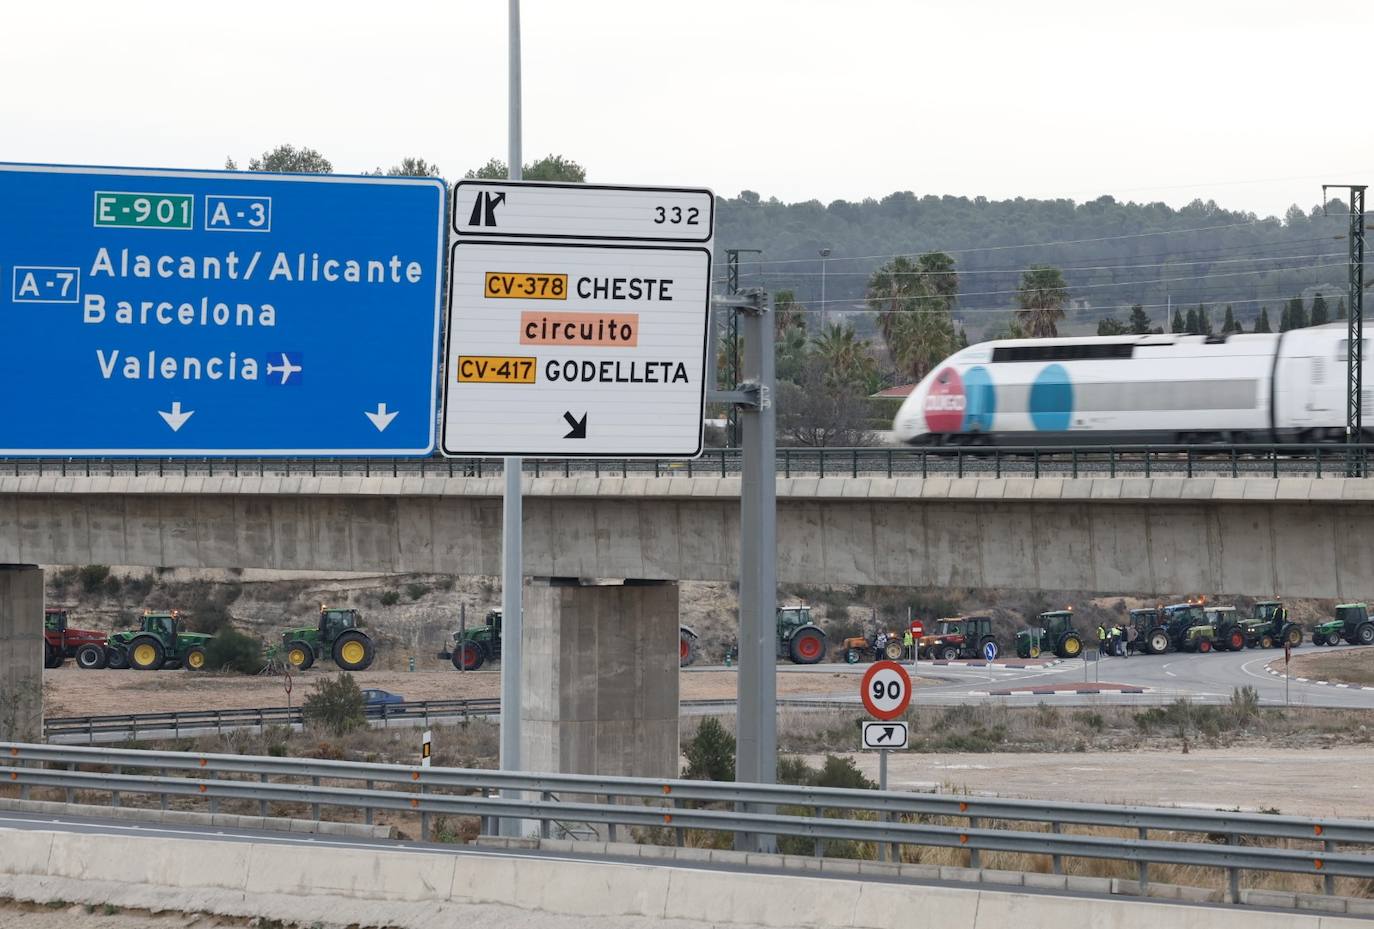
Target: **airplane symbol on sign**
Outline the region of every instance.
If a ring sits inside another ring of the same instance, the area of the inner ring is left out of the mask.
[[[280,352],[281,364],[275,365],[268,361],[265,369],[268,376],[280,373],[281,379],[278,386],[285,386],[292,375],[303,371],[303,366],[294,363],[291,357],[285,352]]]

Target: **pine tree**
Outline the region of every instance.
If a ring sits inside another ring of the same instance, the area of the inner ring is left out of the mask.
[[[1227,335],[1236,332],[1242,331],[1235,318],[1232,305],[1228,304],[1225,309],[1225,313],[1222,328],[1222,334]]]
[[[961,349],[969,347],[969,340],[963,325],[959,329],[957,337],[957,347]]]
[[[1291,319],[1291,303],[1285,302],[1282,309],[1279,327],[1279,332],[1287,332],[1292,328]]]
[[[1310,325],[1315,326],[1324,325],[1330,321],[1328,312],[1326,302],[1322,294],[1319,292],[1314,295],[1311,310]]]
[[[1290,302],[1290,329],[1306,328],[1309,324],[1307,313],[1302,298],[1299,296],[1293,298]]]
[[[1338,300],[1336,319],[1339,320],[1345,320],[1348,318],[1346,304],[1344,297],[1342,297]]]
[[[1196,309],[1190,309],[1187,314],[1184,331],[1189,334],[1198,334],[1200,330],[1199,325],[1198,314]]]
[[[1267,307],[1262,307],[1254,327],[1253,332],[1258,333],[1272,333]]]
[[[1197,330],[1198,334],[1206,336],[1213,334],[1213,330],[1208,309],[1205,305],[1200,304],[1197,311],[1197,318],[1198,326]]]
[[[1150,319],[1148,315],[1141,304],[1136,304],[1132,308],[1128,323],[1130,329],[1133,334],[1142,335],[1151,333]]]
[[[1114,317],[1109,316],[1098,320],[1097,335],[1102,336],[1112,336],[1130,334],[1129,326],[1119,321]]]
[[[1176,309],[1173,318],[1171,328],[1171,333],[1183,333],[1187,331],[1184,318],[1180,309]]]

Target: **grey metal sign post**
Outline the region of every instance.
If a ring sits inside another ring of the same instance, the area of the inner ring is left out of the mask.
[[[521,692],[523,561],[523,540],[522,457],[506,457],[503,462],[504,477],[502,555],[502,627],[501,698],[499,765],[503,771],[523,771],[521,756]],[[511,181],[522,178],[521,117],[520,0],[509,0],[509,19],[508,170]],[[521,821],[514,819],[502,819],[499,828],[501,836],[519,836]],[[519,792],[504,791],[505,799],[523,799]]]

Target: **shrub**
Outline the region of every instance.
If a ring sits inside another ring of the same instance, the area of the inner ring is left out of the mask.
[[[835,788],[866,789],[876,789],[878,785],[862,774],[849,757],[843,756],[827,755],[824,763],[815,780],[815,786]]]
[[[78,574],[80,582],[84,591],[89,594],[94,594],[101,589],[110,574],[110,568],[105,565],[94,564],[81,567]]]
[[[263,649],[259,640],[227,626],[206,644],[207,668],[214,670],[224,670],[244,674],[257,674],[264,666]]]
[[[412,582],[406,586],[405,590],[407,595],[411,601],[417,601],[427,594],[430,590],[429,586],[425,584],[417,582]]]
[[[1231,708],[1236,717],[1242,721],[1252,719],[1259,715],[1259,695],[1255,687],[1251,685],[1245,685],[1234,689],[1231,698]]]
[[[226,607],[218,602],[210,600],[199,600],[190,604],[187,610],[187,626],[189,630],[218,636],[232,629],[232,617]]]
[[[683,778],[717,781],[734,781],[735,775],[736,740],[714,716],[703,720],[684,753],[689,763],[683,772]]]
[[[399,602],[400,596],[398,592],[389,590],[380,593],[379,601],[382,606],[394,606]]]
[[[345,672],[334,678],[322,678],[316,682],[310,695],[306,699],[302,709],[305,719],[326,729],[337,736],[341,736],[349,731],[366,724],[365,705],[362,693],[352,675]]]

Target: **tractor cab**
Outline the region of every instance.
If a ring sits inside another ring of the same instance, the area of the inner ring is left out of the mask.
[[[331,642],[344,632],[348,630],[358,628],[360,624],[360,618],[358,611],[350,609],[335,609],[322,606],[320,610],[319,627],[319,633],[324,640]]]
[[[502,621],[503,614],[501,609],[496,609],[488,612],[485,618],[485,625],[492,628],[494,632],[498,637],[501,633]]]
[[[1184,603],[1172,604],[1161,609],[1161,624],[1165,629],[1172,645],[1175,650],[1182,650],[1187,646],[1189,629],[1205,624],[1207,620],[1205,608],[1201,602],[1188,601]]]
[[[1368,609],[1366,604],[1362,603],[1338,604],[1335,614],[1335,619],[1346,625],[1356,625],[1368,621]]]
[[[142,618],[140,631],[157,637],[167,643],[174,643],[178,632],[178,613],[174,611],[169,613],[145,613]]]
[[[45,608],[44,627],[46,631],[58,633],[64,632],[68,627],[68,610],[63,608]]]
[[[1249,622],[1258,623],[1272,622],[1282,609],[1282,602],[1277,600],[1256,601],[1253,606],[1251,615],[1248,619]]]

